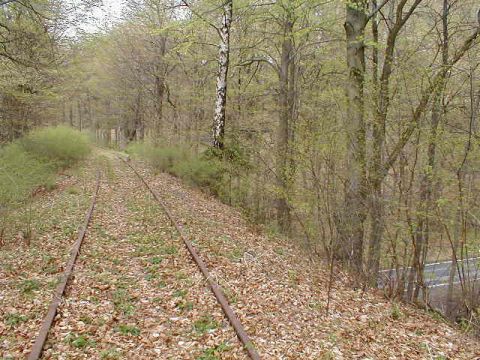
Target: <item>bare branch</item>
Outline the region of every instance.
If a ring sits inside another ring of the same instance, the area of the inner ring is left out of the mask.
[[[196,16],[207,24],[215,29],[217,33],[220,37],[222,36],[221,33],[220,28],[213,23],[211,22],[202,15],[195,10],[193,8],[186,0],[181,0],[184,5]]]
[[[373,9],[372,10],[370,14],[368,14],[367,19],[367,23],[379,12],[381,11],[384,6],[388,4],[390,0],[384,0],[381,4],[377,6]]]

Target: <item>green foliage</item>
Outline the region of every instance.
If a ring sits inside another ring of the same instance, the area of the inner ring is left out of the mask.
[[[29,153],[28,154],[19,143],[13,143],[1,149],[0,150],[0,211],[2,211],[1,206],[8,208],[15,207],[24,203],[30,196],[32,192],[36,187],[45,186],[52,183],[54,178],[53,173],[53,169],[48,165],[35,158]]]
[[[134,326],[128,325],[122,325],[122,324],[118,326],[118,330],[122,335],[126,335],[139,336],[140,334],[140,329]]]
[[[218,345],[204,350],[203,354],[197,359],[199,360],[217,360],[221,359],[221,353],[230,350],[230,346],[224,343],[222,343]]]
[[[11,210],[22,208],[19,214],[25,227],[24,236],[29,239],[31,235],[31,226],[32,218],[35,214],[27,207],[36,191],[42,189],[51,190],[55,184],[55,174],[57,169],[72,165],[79,160],[85,157],[91,149],[85,137],[77,131],[66,127],[56,127],[54,128],[46,128],[34,131],[25,137],[0,149],[0,234],[7,225],[12,223],[8,217]]]
[[[233,199],[244,199],[247,186],[235,191],[232,187],[232,178],[238,176],[250,168],[248,159],[248,155],[244,149],[234,141],[222,151],[214,148],[209,148],[200,154],[195,154],[187,148],[182,146],[161,146],[155,147],[149,144],[143,143],[133,143],[128,146],[127,152],[133,155],[144,159],[152,166],[159,171],[166,172],[183,179],[188,183],[208,191],[225,201],[231,203]]]
[[[177,163],[173,169],[174,174],[184,179],[188,182],[192,184],[211,191],[216,194],[220,191],[220,189],[222,178],[222,168],[218,161],[213,159],[205,159],[201,157],[193,158],[188,161],[184,161]]]
[[[458,322],[460,329],[464,332],[468,332],[471,330],[472,326],[472,322],[467,319],[463,318],[461,318]]]
[[[6,314],[4,318],[5,322],[6,325],[9,326],[14,327],[18,325],[23,322],[25,322],[28,320],[27,316],[16,313],[9,313],[11,314]]]
[[[41,161],[47,163],[51,163],[60,168],[67,167],[86,157],[90,151],[89,143],[87,137],[74,129],[64,126],[45,128],[32,132],[20,141],[24,149]]]
[[[203,316],[198,320],[194,322],[194,329],[198,332],[202,334],[212,331],[219,327],[219,324],[210,316]]]
[[[156,169],[163,172],[173,173],[173,169],[174,165],[187,160],[189,154],[188,154],[187,150],[181,147],[155,147],[149,144],[141,143],[132,143],[126,149],[127,153],[137,156],[146,160]]]
[[[391,314],[391,316],[393,320],[397,320],[403,317],[404,315],[401,310],[398,304],[396,304],[396,303],[392,305]]]

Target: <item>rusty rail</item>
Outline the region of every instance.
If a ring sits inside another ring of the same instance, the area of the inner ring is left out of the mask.
[[[57,286],[46,316],[43,321],[37,337],[27,360],[36,360],[40,358],[51,327],[54,321],[56,314],[72,272],[84,238],[94,210],[99,189],[100,183],[100,170],[97,174],[95,190],[90,207],[86,215],[84,222],[79,230],[77,239],[72,248],[70,258],[66,266],[60,282]]]
[[[120,159],[132,169],[162,208],[172,224],[176,229],[194,261],[197,265],[207,281],[213,293],[230,323],[234,329],[239,339],[243,344],[245,349],[252,360],[261,360],[260,356],[254,346],[240,321],[229,304],[220,287],[212,278],[206,265],[198,254],[191,242],[187,238],[184,232],[182,225],[177,222],[165,203],[149,185],[139,172],[126,160],[119,156]]]

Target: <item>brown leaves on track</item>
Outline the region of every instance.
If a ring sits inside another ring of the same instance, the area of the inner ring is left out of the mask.
[[[237,211],[165,174],[154,176],[145,166],[136,165],[170,208],[174,216],[182,221],[200,255],[223,290],[263,359],[428,359],[433,358],[474,359],[480,356],[480,346],[453,328],[414,308],[392,304],[373,292],[362,293],[349,288],[347,276],[339,273],[335,282],[330,314],[325,315],[327,277],[324,265],[305,260],[304,253],[282,240],[263,235],[247,224]],[[103,164],[109,175],[104,176],[96,209],[64,301],[58,314],[44,353],[45,359],[247,359],[246,355],[201,275],[166,217],[132,172],[109,152],[104,152],[108,159]],[[18,256],[18,245],[1,252],[0,283],[0,354],[5,358],[22,358],[27,354],[51,299],[57,274],[61,271],[74,237],[77,224],[81,222],[88,203],[90,185],[94,183],[93,162],[81,172],[63,180],[62,190],[38,197],[38,208],[51,209],[49,219],[30,248],[22,248],[22,257]],[[74,196],[63,190],[74,186],[82,192]]]
[[[241,359],[245,357],[233,331],[227,323],[197,268],[191,261],[178,236],[161,210],[131,172],[117,160],[112,160],[116,174],[113,181],[103,183],[96,213],[75,270],[75,279],[70,285],[66,300],[60,311],[48,342],[44,358],[61,358],[67,354],[68,358],[83,359],[119,358],[126,359],[200,359],[204,353],[216,352],[226,359]]]
[[[30,350],[30,346],[39,329],[47,309],[59,277],[68,258],[71,247],[75,240],[77,229],[83,220],[88,207],[95,180],[94,162],[90,162],[79,168],[75,168],[60,176],[55,191],[36,196],[32,205],[33,221],[32,225],[36,234],[28,246],[11,238],[6,240],[6,245],[0,249],[0,355],[3,359],[16,358],[24,358]],[[19,213],[19,226],[21,217]]]
[[[348,277],[338,272],[334,286],[330,315],[325,312],[328,278],[326,265],[309,261],[303,252],[281,239],[268,237],[253,230],[236,210],[197,190],[186,187],[181,181],[166,174],[155,176],[150,174],[148,181],[162,196],[174,215],[183,220],[203,258],[220,284],[229,296],[232,306],[264,359],[427,359],[431,358],[476,359],[480,356],[480,346],[473,340],[468,338],[445,323],[435,320],[423,311],[408,306],[392,304],[374,291],[365,293],[350,289]]]

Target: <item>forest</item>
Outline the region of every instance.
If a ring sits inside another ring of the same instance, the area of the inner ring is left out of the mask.
[[[474,0],[136,0],[114,3],[121,15],[100,20],[95,14],[104,4],[96,0],[0,0],[0,248],[14,246],[20,230],[24,243],[35,242],[35,212],[32,208],[32,192],[48,192],[55,188],[55,174],[84,160],[93,151],[113,151],[152,168],[156,174],[166,173],[238,210],[250,225],[301,250],[303,267],[318,261],[328,280],[328,305],[336,283],[347,276],[351,288],[365,292],[379,291],[390,301],[411,303],[429,311],[434,308],[462,328],[479,333],[480,308],[477,278],[480,273],[480,134],[480,4]],[[229,225],[217,219],[214,231],[228,231]],[[473,359],[473,357],[427,357],[431,359]]]

